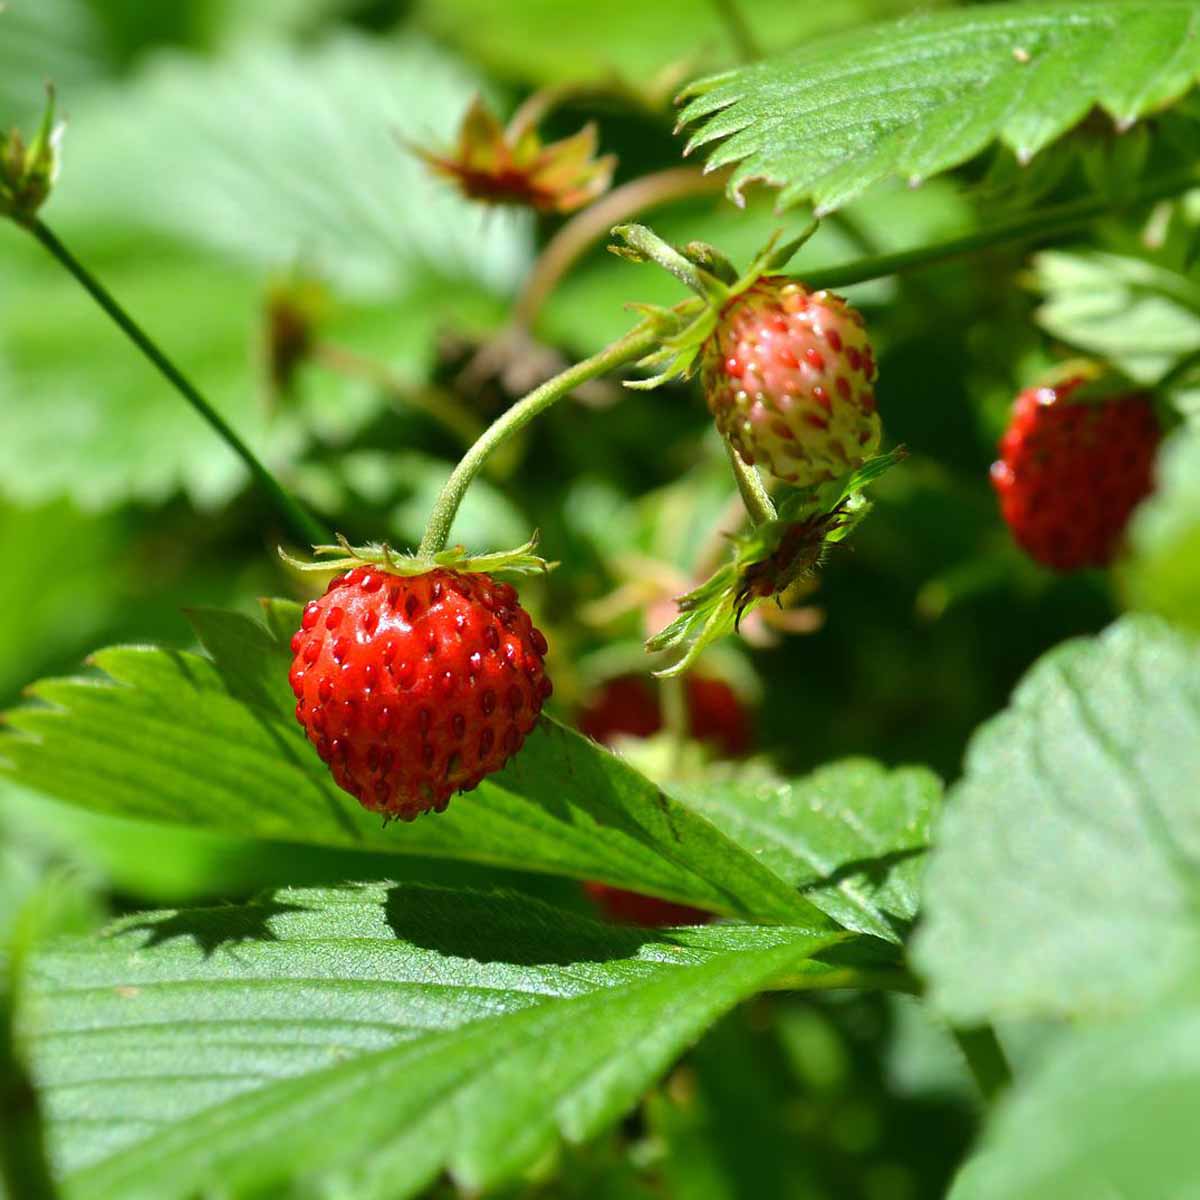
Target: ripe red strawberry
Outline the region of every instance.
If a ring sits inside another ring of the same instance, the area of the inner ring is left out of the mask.
[[[827,290],[811,293],[787,276],[765,276],[727,304],[702,350],[701,378],[707,401],[719,429],[748,463],[757,463],[782,480],[801,487],[836,478],[858,467],[879,448],[881,430],[873,388],[877,368],[861,315]]]
[[[470,790],[517,752],[553,688],[544,671],[545,640],[519,605],[514,588],[483,575],[439,569],[408,578],[363,565],[332,581],[323,597],[305,606],[301,628],[292,639],[293,662],[289,679],[297,699],[296,716],[338,784],[370,810],[407,821],[430,809],[444,811],[453,792]]]
[[[690,906],[644,895],[596,882],[585,882],[582,887],[602,913],[612,922],[649,928],[682,925],[707,924],[713,918],[711,914]]]
[[[1094,400],[1071,399],[1086,377],[1076,376],[1057,386],[1028,388],[1017,397],[1008,427],[999,444],[1000,458],[991,468],[991,478],[999,497],[1002,514],[1019,545],[1036,561],[1060,571],[1110,564],[1115,555],[1130,514],[1152,488],[1154,459],[1161,433],[1150,399],[1144,394],[1122,394]]]
[[[647,681],[639,676],[627,675],[609,680],[577,717],[578,728],[596,741],[607,744],[620,735],[642,738],[649,737],[662,730],[663,718],[659,698]],[[723,680],[689,675],[686,680],[689,732],[696,740],[713,742],[727,757],[737,757],[748,752],[751,742],[750,722],[746,709],[734,690]]]

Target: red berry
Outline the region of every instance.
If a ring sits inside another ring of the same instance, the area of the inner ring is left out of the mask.
[[[303,624],[292,643],[295,655],[289,679],[297,698],[297,717],[339,786],[356,797],[365,808],[407,821],[428,810],[444,811],[453,792],[470,790],[518,751],[552,689],[544,670],[545,641],[517,602],[515,590],[484,575],[437,569],[418,576],[402,577],[364,565],[333,581],[322,598],[306,608]]]
[[[1070,399],[1085,379],[1079,375],[1055,387],[1028,388],[1017,397],[1008,427],[999,444],[1000,458],[991,468],[991,478],[999,497],[1002,515],[1020,546],[1035,560],[1060,572],[1111,563],[1132,510],[1152,489],[1154,460],[1161,433],[1150,399],[1142,394],[1124,394],[1091,401]]]
[[[690,906],[644,895],[596,882],[585,882],[582,887],[602,913],[613,922],[650,928],[680,925],[693,925],[709,923],[713,915]]]
[[[841,298],[826,291],[812,293],[786,276],[767,276],[728,303],[703,348],[701,374],[706,399],[720,431],[748,463],[759,463],[777,478],[802,487],[842,476],[876,453],[882,433],[873,395],[877,368],[862,317]]]
[[[577,717],[577,728],[595,740],[608,745],[619,736],[646,738],[662,730],[663,720],[659,698],[648,682],[641,677],[631,675],[617,677],[607,682]],[[688,675],[686,682],[690,734],[698,740],[712,742],[729,758],[748,753],[752,739],[748,714],[737,694],[724,680]]]

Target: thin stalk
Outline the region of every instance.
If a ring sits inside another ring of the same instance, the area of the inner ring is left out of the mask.
[[[512,323],[526,329],[531,327],[545,301],[565,274],[600,238],[607,237],[611,228],[653,207],[680,199],[717,193],[725,186],[725,173],[705,175],[696,167],[682,166],[668,169],[636,179],[615,189],[567,221],[545,246],[526,280],[514,308]]]
[[[740,56],[745,62],[751,62],[763,57],[762,51],[739,7],[736,0],[713,0],[714,6],[725,25]]]
[[[50,229],[37,218],[23,224],[34,236],[84,288],[104,311],[243,462],[266,498],[270,501],[296,538],[310,545],[331,541],[331,534],[287,492],[223,418],[103,286],[71,253]]]
[[[1104,215],[1179,194],[1200,185],[1200,176],[1193,170],[1150,181],[1137,190],[1119,199],[1095,197],[1063,204],[1035,213],[1030,213],[976,232],[912,250],[870,257],[842,266],[814,271],[805,275],[806,286],[813,290],[843,287],[931,265],[1005,243],[1071,232]]]
[[[953,1035],[984,1098],[989,1104],[1012,1083],[1011,1073],[1006,1057],[993,1029],[989,1024],[970,1029],[953,1029]]]
[[[753,524],[758,525],[775,519],[777,515],[774,505],[755,467],[744,460],[731,444],[726,441],[725,446],[741,499]]]
[[[675,775],[683,763],[690,728],[685,677],[681,675],[664,679],[660,683],[663,714],[663,728],[671,740],[669,760],[669,771]]]
[[[650,323],[641,323],[624,336],[601,351],[569,368],[541,385],[502,414],[467,452],[454,470],[435,503],[418,551],[420,556],[429,557],[445,549],[454,519],[467,489],[489,456],[534,419],[579,385],[643,356],[657,346],[660,335]]]

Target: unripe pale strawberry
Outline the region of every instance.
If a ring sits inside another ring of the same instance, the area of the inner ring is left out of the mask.
[[[882,432],[873,394],[877,368],[861,315],[829,291],[810,292],[787,276],[765,276],[727,304],[702,350],[701,377],[706,399],[719,429],[747,462],[760,465],[777,478],[797,486],[807,486],[843,476],[877,452]]]
[[[991,478],[998,495],[1003,516],[1017,542],[1035,560],[1058,571],[1107,566],[1115,556],[1131,512],[1152,489],[1154,459],[1162,433],[1150,399],[1146,394],[1128,393],[1093,399],[1072,398],[1087,380],[1079,375],[1057,385],[1030,388],[1019,394],[1007,429],[1000,442],[1000,458],[991,468]]]
[[[454,792],[472,789],[519,750],[553,688],[543,669],[547,642],[518,603],[516,590],[483,574],[438,569],[416,576],[399,576],[372,566],[358,566],[333,581],[323,597],[305,606],[301,627],[292,640],[293,662],[289,679],[297,699],[296,716],[340,787],[356,797],[365,808],[406,821],[428,810],[443,811]]]

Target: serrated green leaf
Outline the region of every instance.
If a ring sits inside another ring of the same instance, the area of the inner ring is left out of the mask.
[[[785,782],[693,784],[679,791],[689,807],[707,816],[713,823],[845,928],[900,943],[916,913],[921,873],[933,823],[940,811],[942,788],[939,778],[921,767],[890,771],[870,760],[852,759],[826,766],[804,778]]]
[[[1156,382],[1181,360],[1200,350],[1200,285],[1185,275],[1139,259],[1097,251],[1077,252],[1045,251],[1034,258],[1037,286],[1046,298],[1036,315],[1039,324],[1050,334],[1075,347],[1103,357],[1137,382],[1148,384]]]
[[[917,182],[963,163],[997,139],[1026,161],[1099,106],[1121,127],[1180,98],[1200,75],[1200,1],[1184,0],[1057,0],[1049,3],[998,3],[932,14],[813,41],[791,54],[704,80],[690,88],[680,124],[694,126],[688,150],[721,141],[709,154],[709,168],[737,164],[729,185],[733,197],[754,179],[779,188],[781,206],[809,200],[823,213],[839,208],[875,183],[893,177]]]
[[[91,660],[102,674],[86,679],[41,681],[30,690],[43,706],[14,710],[7,720],[19,736],[0,741],[0,766],[6,759],[21,782],[67,802],[96,811],[254,837],[465,860],[604,881],[623,887],[757,919],[824,921],[788,884],[614,755],[546,718],[506,770],[453,802],[448,813],[389,829],[336,787],[294,719],[294,700],[287,682],[289,632],[299,626],[298,606],[282,604],[269,617],[278,638],[250,619],[232,613],[202,612],[191,615],[213,658],[146,647],[100,650]]]
[[[1061,1040],[996,1114],[977,1157],[970,1161],[951,1190],[950,1200],[1098,1200],[1102,1197],[1158,1197],[1189,1200],[1197,1195],[1195,1114],[1200,1107],[1200,1008],[1194,1003],[1174,1002],[1103,1029],[1087,1030]]]
[[[793,928],[723,926],[653,933],[598,925],[514,894],[453,893],[441,889],[372,885],[324,892],[282,891],[253,906],[152,914],[121,921],[105,939],[64,941],[42,952],[31,964],[28,1034],[65,1196],[77,1200],[189,1197],[210,1185],[252,1195],[292,1178],[314,1183],[331,1177],[358,1200],[412,1196],[443,1168],[472,1190],[512,1178],[562,1137],[581,1142],[614,1121],[691,1041],[736,1002],[785,975],[801,982],[826,970],[810,956],[838,939]]]
[[[1157,994],[1200,961],[1200,807],[1196,804],[1200,765],[1200,643],[1151,618],[1124,618],[1099,637],[1066,643],[1043,658],[1018,685],[1008,709],[982,727],[970,745],[964,779],[952,789],[926,875],[924,924],[918,929],[913,960],[929,980],[932,1000],[951,1019],[967,1024],[996,1017],[1120,1012]]]
[[[1160,614],[1185,627],[1200,631],[1200,429],[1181,427],[1161,449],[1156,470],[1156,490],[1135,513],[1128,528],[1130,551],[1120,573],[1126,599],[1132,607]]]

